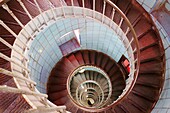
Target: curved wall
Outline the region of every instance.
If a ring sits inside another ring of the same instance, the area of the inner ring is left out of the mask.
[[[32,43],[28,52],[29,61],[28,66],[30,70],[30,75],[31,79],[35,81],[37,84],[37,88],[40,92],[45,93],[46,93],[46,84],[51,71],[53,67],[62,57],[62,52],[59,47],[61,45],[76,36],[72,31],[75,30],[79,29],[80,33],[80,47],[79,47],[71,51],[74,51],[78,49],[88,49],[97,50],[109,55],[110,56],[116,61],[118,62],[122,55],[123,53],[127,58],[128,56],[125,47],[122,47],[123,44],[116,34],[115,31],[111,30],[106,26],[101,23],[90,18],[82,18],[78,17],[80,18],[70,18],[58,20],[57,22],[49,26],[39,33],[35,38]],[[71,45],[70,48],[66,48],[68,49],[72,48],[71,47]]]

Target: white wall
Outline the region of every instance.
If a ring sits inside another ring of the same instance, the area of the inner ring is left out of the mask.
[[[165,80],[163,90],[159,99],[159,100],[156,105],[152,112],[153,113],[170,113],[170,38],[167,34],[163,28],[159,23],[158,21],[154,19],[154,16],[153,19],[158,29],[162,39],[164,45],[166,60],[166,65],[165,76]]]

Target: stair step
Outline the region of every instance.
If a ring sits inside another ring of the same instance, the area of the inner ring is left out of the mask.
[[[155,101],[158,97],[156,96],[159,95],[159,90],[151,88],[151,87],[144,86],[136,84],[132,92],[136,94],[140,95],[145,98],[146,98],[151,101]]]
[[[151,86],[157,88],[158,88],[162,85],[163,81],[163,78],[160,76],[158,76],[147,74],[143,75],[138,76],[138,80],[137,80],[136,84],[146,85],[147,86]]]
[[[113,60],[109,59],[107,64],[104,69],[106,73],[110,72],[108,71],[111,70],[112,67],[114,67],[115,63],[113,63]]]
[[[83,77],[82,79],[81,74],[77,74],[77,75],[74,80],[73,82],[77,81],[80,85],[83,81],[84,83]]]
[[[1,99],[0,104],[0,113],[2,110],[2,112],[6,110],[15,99],[17,98],[18,94],[11,93],[7,92],[0,92],[0,101]],[[9,79],[8,81],[3,84],[4,85],[6,85],[12,87],[16,87],[16,86],[13,79]]]
[[[78,0],[73,0],[74,7],[75,6],[79,6],[79,4]],[[65,0],[67,5],[70,6],[72,6],[71,0]]]
[[[125,112],[130,113],[147,113],[143,111],[138,108],[139,107],[134,106],[134,102],[133,104],[130,100],[127,99],[125,100],[120,104],[124,107],[124,109],[128,110]]]
[[[90,0],[85,0],[84,2],[85,8],[92,9],[92,1]]]
[[[71,62],[74,67],[78,67],[79,65],[79,63],[74,55],[75,54],[69,54],[71,55],[67,56],[68,60]]]
[[[148,30],[149,32],[152,27],[152,26],[144,17],[142,18],[141,19],[134,27],[135,31],[136,31],[137,37],[141,36],[143,33],[148,33]],[[140,39],[141,39],[141,38],[137,38]]]
[[[101,13],[102,13],[103,9],[103,2],[104,4],[103,0],[98,0],[96,4],[95,5],[95,10]]]
[[[51,93],[56,92],[63,91],[61,90],[66,90],[66,85],[51,85],[53,86],[48,86],[47,90],[49,90],[47,92]]]
[[[81,76],[84,82],[86,79],[85,74],[83,73],[81,73]]]
[[[66,72],[61,69],[56,68],[56,70],[52,70],[51,75],[52,76],[54,76],[60,78],[67,78],[70,73],[69,71],[67,72]]]
[[[84,113],[84,111],[80,109],[78,109],[76,113]]]
[[[68,110],[69,111],[74,105],[69,98],[65,103],[64,105],[66,106],[66,110]]]
[[[22,112],[31,108],[31,107],[22,96],[18,96],[8,107],[3,113],[13,113],[17,112],[18,113]]]
[[[22,24],[26,25],[30,20],[30,19],[22,7],[19,3],[20,2],[14,1],[11,1],[7,2],[7,4],[8,6],[15,15],[20,21]]]
[[[125,113],[127,112],[123,109],[121,109],[123,108],[119,106],[121,105],[117,105],[114,109],[115,113]]]
[[[83,51],[82,54],[84,61],[86,65],[89,64],[90,64],[89,51]]]
[[[149,71],[153,72],[156,71],[162,71],[163,69],[163,64],[160,62],[152,60],[153,61],[142,63],[141,62],[140,69],[141,72],[146,71],[149,69]]]
[[[112,90],[113,94],[111,95],[115,96],[119,96],[123,91],[123,89],[118,89],[114,88],[116,89]]]
[[[145,111],[145,113],[147,112],[148,109],[149,111],[152,107],[153,103],[150,101],[135,94],[131,93],[130,93],[128,97],[132,102],[133,104],[134,105],[144,111]],[[140,103],[139,104],[139,102],[140,102]]]
[[[93,71],[89,71],[89,79],[92,80],[93,80]]]
[[[41,10],[45,11],[49,9],[50,9],[50,5],[48,1],[46,0],[36,0],[38,4],[41,9]]]
[[[122,76],[120,72],[118,71],[117,70],[114,74],[113,73],[111,77],[110,75],[110,78],[111,82],[116,82],[114,81],[121,79],[119,78],[123,78],[120,76]]]
[[[112,11],[113,9],[111,5],[107,3],[106,6],[105,11],[105,15],[110,18],[111,18],[113,12]]]
[[[84,65],[85,63],[81,52],[77,52],[76,54],[75,52],[75,56],[77,60],[79,63],[79,65]]]
[[[26,0],[22,1],[24,5],[27,9],[31,16],[32,15],[34,17],[35,17],[40,13],[37,7],[33,1],[29,0]]]
[[[95,59],[96,61],[96,52],[91,51],[89,52],[90,56],[89,54],[90,58],[90,63],[93,65],[97,64],[96,63]]]
[[[5,9],[1,8],[0,11],[0,15],[1,13],[0,18],[9,28],[10,28],[17,34],[20,32],[21,28],[22,27],[18,25],[18,24],[14,19]],[[4,28],[2,27],[2,29],[6,29]],[[0,31],[2,32],[4,31]],[[4,17],[4,15],[5,15],[5,16]],[[4,34],[5,33],[3,33],[3,34]]]
[[[153,46],[144,50],[140,52],[140,58],[141,60],[153,58],[160,56],[161,56],[159,49],[159,47],[160,46],[157,45]]]
[[[51,83],[48,85],[65,85],[67,81],[67,78],[53,77],[55,76],[51,77],[50,77],[48,81]]]
[[[0,74],[0,85],[2,85],[11,79],[12,79],[12,77],[2,74]]]
[[[107,112],[105,113],[115,113],[111,111],[113,110],[109,109],[105,111]]]
[[[75,66],[71,63],[73,62],[70,62],[67,58],[63,58],[62,60],[65,67],[66,69],[67,67],[67,71],[69,69],[74,70],[75,68]]]
[[[59,106],[62,105],[64,105],[69,98],[67,96],[63,96],[65,97],[62,97],[52,102],[55,104]]]
[[[78,109],[78,107],[74,106],[70,109],[72,110],[68,110],[71,111],[72,113],[76,113]]]
[[[100,67],[101,65],[102,60],[103,56],[102,53],[101,55],[99,51],[97,54],[96,62],[96,66]]]
[[[1,99],[0,104],[0,112],[2,112],[6,110],[10,105],[17,97],[19,95],[12,93],[4,92],[0,92],[0,101]]]
[[[52,101],[55,101],[67,95],[68,94],[67,90],[62,90],[62,91],[50,93],[47,95],[49,95],[49,99]]]
[[[101,68],[104,69],[108,63],[109,59],[109,57],[103,57],[101,64]]]
[[[150,45],[154,43],[158,43],[158,40],[154,37],[156,37],[156,35],[153,31],[153,30],[149,32],[140,38],[139,43],[140,48],[143,48]]]
[[[115,92],[120,90],[124,91],[123,90],[125,87],[125,83],[124,85],[116,86],[117,87],[113,86],[112,89],[112,91]]]

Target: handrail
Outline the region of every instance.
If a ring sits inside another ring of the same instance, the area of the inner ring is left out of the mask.
[[[22,94],[29,95],[39,96],[47,98],[48,96],[45,94],[43,94],[32,91],[21,89],[11,87],[4,85],[0,85],[0,91],[10,92],[18,94]]]
[[[0,58],[1,58],[10,62],[15,63],[13,64],[17,65],[23,69],[28,72],[30,72],[26,67],[15,61],[9,57],[4,54],[0,52]]]
[[[109,0],[104,0],[111,5],[115,10],[116,8],[116,11],[118,11],[120,15],[121,15],[128,25],[130,29],[132,32],[133,38],[135,42],[136,46],[136,52],[137,58],[137,62],[136,71],[135,69],[136,73],[134,73],[134,78],[132,83],[126,94],[124,96],[124,97],[123,97],[118,101],[116,101],[115,105],[122,100],[123,100],[123,99],[126,95],[130,94],[129,93],[132,89],[136,81],[138,75],[140,64],[140,52],[139,45],[138,41],[137,36],[134,29],[132,25],[126,16],[114,3]]]
[[[19,51],[6,41],[1,37],[0,38],[0,42],[2,43],[11,49],[15,51],[20,55],[24,58],[22,59],[25,59],[27,62],[28,59]]]
[[[67,112],[63,110],[66,110],[66,106],[60,106],[50,107],[46,107],[42,106],[44,107],[39,107],[36,109],[30,109],[23,112],[26,113],[41,113],[45,112],[45,113],[49,112],[60,111],[63,113],[65,113]]]
[[[36,82],[35,82],[30,79],[23,76],[19,76],[19,75],[14,73],[2,68],[0,68],[0,73],[13,77],[15,77],[22,80],[26,81],[34,85],[36,85]]]

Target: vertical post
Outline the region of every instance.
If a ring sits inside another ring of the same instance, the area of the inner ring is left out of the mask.
[[[75,1],[71,0],[71,5],[74,6],[74,2]]]
[[[66,2],[64,1],[66,0],[60,0],[61,5],[63,6],[64,3],[64,6],[67,6]]]
[[[122,16],[119,24],[119,29],[121,26],[123,21],[123,17]]]
[[[71,0],[71,2],[73,14],[75,17],[74,5],[74,0]]]
[[[127,47],[126,46],[126,50],[124,53],[125,55],[125,52],[128,51],[128,50],[132,43],[134,39],[133,36]]]
[[[62,3],[62,0],[60,0],[61,4],[62,7],[61,7],[64,17],[66,17],[65,14],[64,7]]]
[[[54,7],[50,1],[51,0],[48,0],[49,4],[50,4],[50,8],[54,18],[54,20],[57,20],[54,12]]]
[[[125,33],[126,36],[130,30],[130,28],[128,26]]]
[[[84,18],[85,16],[85,5],[84,0],[82,0],[83,12]]]
[[[82,5],[84,9],[85,7],[85,5],[84,0],[82,0]]]
[[[95,18],[95,0],[93,0],[93,18]]]
[[[103,8],[103,10],[102,15],[103,13],[102,18],[102,22],[103,24],[105,14],[106,2],[107,1],[104,1]]]
[[[111,24],[114,18],[115,13],[115,9],[113,7],[112,9],[112,13],[111,17],[110,28],[112,24]]]
[[[40,13],[40,14],[45,22],[46,26],[47,24],[47,22],[45,18],[39,5],[36,0],[34,0],[35,3]]]

